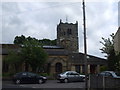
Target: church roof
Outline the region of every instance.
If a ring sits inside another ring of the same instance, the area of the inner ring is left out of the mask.
[[[44,49],[63,49],[63,47],[57,46],[43,46]]]
[[[14,51],[18,52],[20,49],[21,48],[17,45],[13,44],[0,44],[0,55],[6,55],[10,52],[8,51],[12,51],[10,50]]]
[[[69,57],[71,58],[71,62],[74,64],[84,64],[85,63],[84,60],[84,53],[71,53]],[[98,63],[102,65],[107,64],[107,60],[105,59],[94,56],[90,55],[87,55],[87,63],[90,64],[94,64],[95,65],[96,64],[97,66]]]
[[[66,50],[63,48],[59,46],[43,46],[43,49],[50,55],[67,55],[68,54]],[[1,45],[0,46],[0,55],[6,55],[10,52],[9,51],[13,50],[17,52],[21,51],[20,50],[20,47],[18,45],[10,44],[3,44]]]

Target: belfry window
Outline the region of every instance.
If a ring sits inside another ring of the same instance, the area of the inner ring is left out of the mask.
[[[72,30],[68,28],[67,30],[67,34],[70,35],[72,34]]]
[[[63,35],[66,35],[65,31],[64,33],[63,31]]]

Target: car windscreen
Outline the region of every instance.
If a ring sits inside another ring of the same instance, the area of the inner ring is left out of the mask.
[[[116,72],[114,73],[118,76],[120,76],[120,72]]]
[[[60,74],[65,74],[67,72],[64,72]]]
[[[13,76],[18,76],[22,74],[21,71],[20,73],[17,73]]]

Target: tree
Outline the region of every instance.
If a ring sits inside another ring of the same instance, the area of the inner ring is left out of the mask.
[[[21,48],[20,54],[24,64],[25,64],[25,71],[28,71],[29,66],[31,66],[32,70],[32,71],[36,72],[39,68],[42,68],[45,63],[47,59],[47,55],[48,56],[46,52],[44,51],[42,47],[43,43],[40,43],[38,39],[30,37],[31,36],[27,37],[26,37],[23,35],[19,36],[16,36],[14,42],[14,43],[19,45]],[[50,42],[50,40],[48,39],[43,40],[47,42],[46,43]]]
[[[57,43],[56,39],[54,40],[47,39],[43,39],[38,41],[40,42],[40,43],[44,45],[56,45]]]
[[[47,54],[42,48],[41,44],[33,39],[29,40],[26,40],[26,42],[24,42],[22,48],[21,53],[22,57],[24,60],[25,65],[26,67],[26,71],[28,71],[28,65],[30,65],[32,69],[32,71],[36,72],[38,68],[42,68],[45,63],[47,59],[48,54],[47,56]]]
[[[104,46],[99,50],[103,51],[101,52],[107,54],[107,56],[106,56],[107,58],[114,49],[114,43],[113,38],[114,40],[114,34],[109,35],[111,36],[111,39],[109,38],[106,39],[102,37],[103,43],[101,40],[100,43]]]
[[[30,37],[26,37],[23,35],[19,36],[16,36],[14,40],[14,44],[20,45],[21,46],[26,40],[30,41],[28,40],[33,40],[38,42],[42,44],[40,45],[56,45],[57,44],[57,40],[55,39],[56,40],[45,39],[39,40],[35,38],[33,38],[29,36]]]
[[[14,40],[14,44],[20,45],[24,43],[26,39],[27,38],[23,35],[19,36],[16,36]]]
[[[10,51],[9,52],[9,53],[7,57],[6,57],[4,61],[5,61],[6,64],[9,64],[12,69],[10,69],[10,72],[14,73],[12,72],[18,72],[19,70],[19,68],[22,64],[22,60],[19,52],[15,53],[17,52],[12,50]]]
[[[110,50],[108,58],[107,56],[108,60],[108,70],[115,71],[116,70],[116,66],[115,65],[117,60],[114,49],[113,49],[111,50]]]
[[[120,60],[119,55],[117,55],[115,54],[114,45],[114,34],[112,34],[110,35],[111,39],[110,38],[104,39],[106,38],[102,38],[103,42],[101,40],[100,43],[104,46],[99,50],[101,50],[103,54],[104,53],[108,56],[106,56],[108,60],[108,70],[112,70],[115,71],[119,68],[118,67],[120,68],[120,63],[119,65],[120,61],[119,58]]]
[[[108,69],[110,70],[114,70],[115,68],[115,57],[114,44],[113,40],[114,36],[114,34],[110,35],[112,39],[108,38],[106,39],[102,37],[103,43],[101,40],[100,42],[103,46],[100,50],[103,52],[101,53],[105,53],[108,60]]]
[[[116,70],[120,72],[120,51],[119,54],[116,55],[116,62],[115,60],[116,63],[115,64]]]

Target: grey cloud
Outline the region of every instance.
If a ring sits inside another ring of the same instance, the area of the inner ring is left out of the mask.
[[[17,3],[15,2],[2,2],[2,14],[5,15],[10,15],[15,14],[19,12],[17,5]]]
[[[120,2],[119,0],[118,7],[118,26],[120,26]]]

